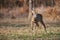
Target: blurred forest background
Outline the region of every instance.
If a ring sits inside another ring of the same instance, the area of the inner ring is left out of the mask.
[[[0,0],[0,19],[7,18],[13,18],[11,19],[18,18],[23,18],[28,17],[29,11],[29,0]],[[34,8],[40,12],[40,14],[41,12],[43,16],[46,21],[50,21],[48,20],[53,21],[57,22],[55,21],[60,21],[60,17],[59,19],[60,15],[60,0],[33,0],[35,1],[32,0],[32,6],[34,2]]]

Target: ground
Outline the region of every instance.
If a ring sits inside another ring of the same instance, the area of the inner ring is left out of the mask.
[[[30,26],[29,25],[26,20],[28,19],[23,19],[25,20],[21,19],[0,19],[0,40],[60,40],[60,27],[59,23],[46,23],[47,29],[47,34],[42,27],[40,28],[37,27],[36,29],[32,30]]]

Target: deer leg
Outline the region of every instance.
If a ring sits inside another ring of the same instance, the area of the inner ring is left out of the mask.
[[[34,21],[34,27],[36,30],[36,25]]]
[[[43,26],[45,31],[47,32],[46,27],[43,21],[42,20],[40,21]]]
[[[39,26],[38,22],[35,22],[36,26],[39,27]]]
[[[33,22],[31,20],[31,27],[33,31]]]

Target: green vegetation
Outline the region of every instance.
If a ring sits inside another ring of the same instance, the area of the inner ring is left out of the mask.
[[[47,27],[47,33],[42,29],[44,28],[39,29],[39,28],[32,30],[31,31],[31,26],[30,28],[29,24],[23,24],[25,23],[21,24],[19,23],[15,23],[9,22],[11,23],[7,22],[2,21],[1,23],[0,21],[0,40],[60,40],[60,26],[59,28],[60,24],[58,27],[56,23],[54,27],[54,24],[50,25],[52,24],[45,24],[50,26]],[[15,19],[14,21],[16,22]]]
[[[13,33],[12,35],[11,33],[9,34],[5,35],[7,34],[0,34],[0,40],[33,40],[37,39],[35,40],[41,39],[45,39],[43,40],[48,39],[52,40],[50,39],[55,40],[53,39],[58,40],[60,39],[60,33],[52,34],[54,33],[43,34],[45,33],[41,34],[40,34],[36,36],[37,35],[32,36],[27,34],[26,35],[24,34],[22,35]]]

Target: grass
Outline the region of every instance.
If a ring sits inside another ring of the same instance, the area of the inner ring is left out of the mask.
[[[29,24],[25,24],[24,22],[23,23],[20,23],[21,20],[18,20],[18,21],[14,20],[15,22],[12,22],[13,20],[7,21],[7,20],[2,20],[0,21],[0,40],[60,40],[60,25],[57,24],[53,24],[51,23],[51,24],[46,24],[50,26],[47,27],[47,31],[48,33],[45,33],[45,32],[43,28],[39,29],[38,27],[37,29],[31,30],[31,27],[29,26]],[[18,22],[18,23],[17,22]],[[51,24],[52,24],[52,25]],[[58,26],[57,25],[58,25]]]

